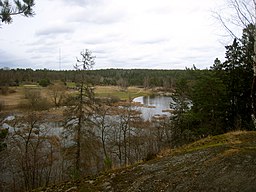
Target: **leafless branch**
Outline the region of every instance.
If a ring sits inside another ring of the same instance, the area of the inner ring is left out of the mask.
[[[254,23],[255,18],[256,17],[252,15],[254,14],[250,12],[250,10],[247,5],[243,2],[242,5],[243,5],[245,9],[248,14],[248,16],[249,16],[251,21],[250,22],[250,23]],[[255,8],[255,7],[256,3],[255,5],[254,3],[254,10]],[[256,1],[254,0],[253,0],[254,2],[255,3]]]
[[[245,12],[243,11],[241,6],[237,0],[234,0],[233,5],[233,6],[237,13],[237,15],[240,21],[244,26],[245,27],[250,23],[252,22],[248,19],[248,18],[246,14],[247,13],[243,13]],[[248,8],[246,4],[244,7],[246,7],[246,9]],[[243,5],[243,3],[241,4]]]
[[[223,19],[219,13],[216,13],[217,18],[221,23],[227,31],[232,37],[237,38],[237,37],[232,30],[228,27],[226,23]]]

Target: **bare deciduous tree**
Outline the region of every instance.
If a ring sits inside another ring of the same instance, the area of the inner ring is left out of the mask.
[[[51,99],[55,107],[60,107],[64,100],[66,96],[65,94],[66,92],[66,88],[64,84],[58,83],[50,86],[49,87],[49,94],[51,97]]]
[[[10,134],[7,145],[8,145],[8,156],[5,160],[5,165],[7,165],[9,174],[12,173],[12,191],[19,190],[29,190],[40,187],[45,186],[57,179],[52,176],[54,171],[53,166],[57,159],[57,149],[59,144],[59,140],[56,136],[49,134],[51,128],[47,126],[45,121],[47,115],[40,112],[29,112],[28,114],[18,117],[14,120],[12,124],[13,130]]]
[[[97,100],[92,107],[93,112],[91,122],[92,120],[92,123],[96,129],[96,131],[100,138],[103,151],[104,155],[104,168],[107,169],[111,169],[112,165],[112,161],[108,150],[107,143],[107,142],[111,136],[111,123],[110,118],[112,106],[111,107],[111,102],[107,101],[109,100],[98,99]]]
[[[126,91],[128,87],[128,81],[126,79],[122,78],[121,78],[117,81],[117,85],[118,85],[120,90],[122,91]]]
[[[50,105],[48,101],[45,97],[42,96],[41,91],[42,90],[36,89],[29,89],[25,88],[24,91],[24,95],[25,99],[23,102],[23,100],[19,103],[19,107],[25,110],[32,111],[30,110],[38,111],[45,110],[50,108]]]

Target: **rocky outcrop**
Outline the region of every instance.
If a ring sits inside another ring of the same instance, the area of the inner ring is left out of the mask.
[[[234,132],[214,137],[209,137],[184,147],[166,152],[159,157],[147,162],[137,164],[124,169],[114,170],[110,172],[93,177],[88,178],[65,185],[65,183],[36,191],[84,191],[133,192],[146,191],[144,192],[155,191],[214,191],[256,191],[256,132]]]

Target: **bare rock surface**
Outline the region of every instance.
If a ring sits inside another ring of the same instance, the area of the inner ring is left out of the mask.
[[[136,192],[163,191],[174,191],[181,192],[188,191],[192,192],[203,191],[213,192],[217,191],[248,192],[252,192],[256,191],[256,132],[233,132],[213,137],[209,137],[189,145],[165,153],[165,154],[150,161],[141,163],[125,168],[116,170],[93,177],[88,178],[78,181],[68,182],[68,184],[64,183],[35,191],[59,191],[61,188],[64,192],[73,189],[80,191]]]

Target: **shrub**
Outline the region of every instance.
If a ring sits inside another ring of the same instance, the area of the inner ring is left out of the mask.
[[[4,101],[0,100],[0,111],[3,111],[5,107],[5,105]]]
[[[51,84],[50,80],[48,79],[42,79],[39,81],[39,85],[43,87],[46,87]]]
[[[112,160],[108,157],[107,156],[104,160],[104,164],[105,170],[110,170],[112,167]]]
[[[146,158],[143,159],[146,161],[148,161],[156,158],[157,156],[157,154],[153,152],[148,152]]]
[[[8,95],[9,93],[9,87],[7,86],[4,86],[0,87],[0,88],[2,96],[3,95]]]
[[[26,101],[20,103],[19,106],[21,108],[27,110],[37,110],[35,111],[45,110],[49,109],[51,106],[48,100],[47,99],[42,97],[40,91],[38,90],[30,90],[26,89],[25,94]]]

